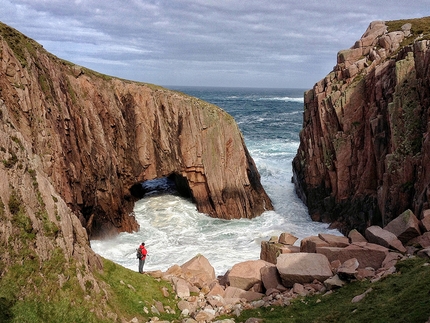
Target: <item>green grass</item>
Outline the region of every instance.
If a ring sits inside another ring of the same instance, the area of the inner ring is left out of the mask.
[[[388,32],[400,31],[402,26],[407,23],[411,23],[411,29],[412,37],[406,37],[400,46],[406,46],[411,44],[418,36],[422,35],[422,39],[430,39],[430,17],[424,17],[422,18],[408,19],[388,21],[385,22],[388,28],[387,29]]]
[[[389,276],[383,280],[375,283],[365,282],[353,282],[329,295],[324,296],[320,295],[298,299],[292,302],[291,306],[263,308],[244,311],[237,321],[242,322],[251,317],[264,318],[264,323],[277,322],[311,323],[344,322],[358,323],[367,322],[413,323],[426,322],[430,316],[430,266],[422,266],[426,262],[418,257],[400,262],[397,266],[399,273]],[[371,287],[373,289],[360,303],[351,303],[352,298],[364,292]]]
[[[159,316],[161,320],[169,320],[178,319],[180,313],[176,306],[175,295],[172,291],[170,283],[163,281],[159,281],[148,275],[143,275],[125,268],[108,260],[104,259],[104,270],[102,274],[98,274],[100,279],[109,285],[113,293],[108,303],[113,308],[118,309],[121,313],[125,313],[130,319],[135,316],[139,318],[146,318],[154,316],[151,312],[151,308],[157,301],[162,302],[164,306],[168,306],[176,310],[177,314],[173,314],[163,313]],[[163,297],[162,288],[168,288],[170,297]],[[144,312],[145,306],[149,311],[149,315]],[[130,289],[129,285],[134,287]]]
[[[10,267],[0,280],[0,322],[8,323],[23,322],[39,323],[60,322],[64,323],[81,322],[95,323],[102,322],[116,322],[123,318],[129,321],[135,317],[141,322],[147,322],[152,316],[157,316],[162,320],[179,322],[180,311],[176,307],[176,301],[169,282],[159,281],[148,275],[143,275],[120,266],[108,260],[103,259],[104,271],[95,274],[100,289],[95,288],[93,281],[89,280],[85,282],[85,291],[81,288],[77,279],[77,273],[83,273],[83,269],[67,264],[62,251],[58,247],[48,261],[39,262],[38,257],[32,257],[30,253],[14,256],[22,258],[20,262]],[[176,310],[175,314],[162,313],[158,315],[151,312],[151,308],[157,301]],[[169,297],[163,297],[162,287],[169,289]],[[59,280],[59,275],[65,277],[65,281],[60,287]],[[118,320],[108,314],[117,314]],[[0,252],[4,252],[1,245]],[[148,313],[144,312],[146,307]]]

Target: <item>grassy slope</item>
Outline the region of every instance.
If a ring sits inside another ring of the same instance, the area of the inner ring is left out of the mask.
[[[287,322],[301,323],[332,322],[354,322],[358,323],[367,322],[413,323],[426,322],[430,316],[430,266],[423,259],[415,258],[400,262],[397,267],[399,272],[390,276],[379,282],[371,283],[367,281],[363,282],[353,282],[327,296],[317,295],[296,300],[289,306],[285,307],[266,308],[244,311],[237,321],[244,322],[247,318],[254,317],[264,318],[264,323]],[[354,297],[363,293],[370,288],[372,289],[361,302],[355,303],[350,302]]]
[[[14,266],[0,281],[0,322],[5,323],[11,322],[32,323],[60,322],[67,323],[116,322],[116,315],[131,320],[134,316],[142,322],[155,315],[151,312],[151,308],[157,302],[162,302],[164,306],[169,306],[179,312],[176,308],[175,298],[170,286],[167,282],[159,281],[147,275],[143,275],[129,270],[110,261],[104,259],[104,270],[96,275],[99,280],[99,284],[106,292],[83,292],[75,277],[70,275],[68,280],[59,289],[58,284],[58,269],[62,267],[63,257],[59,254],[54,256],[58,261],[51,261],[41,268],[37,268],[38,262],[31,259],[24,260],[22,264]],[[159,318],[173,321],[179,314],[172,314],[162,313]],[[169,290],[170,297],[164,297],[162,293],[163,286]],[[70,268],[69,272],[63,268],[62,274],[73,274],[75,268]],[[104,320],[97,316],[95,312],[103,313]],[[24,290],[27,284],[35,288]],[[92,286],[86,286],[88,290],[92,290]],[[50,275],[49,279],[41,279]],[[39,276],[40,283],[36,282]],[[144,312],[146,307],[148,313]]]

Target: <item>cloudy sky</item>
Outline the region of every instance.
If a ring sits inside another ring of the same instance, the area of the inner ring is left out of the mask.
[[[430,16],[430,0],[377,0],[343,1],[325,0],[310,1],[270,0],[1,0],[0,20],[39,42],[49,51],[62,58],[98,71],[123,78],[162,85],[215,86],[242,87],[310,88],[332,70],[339,50],[351,47],[363,34],[372,20],[392,20]]]

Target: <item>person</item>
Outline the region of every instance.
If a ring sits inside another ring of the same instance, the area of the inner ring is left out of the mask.
[[[139,247],[138,246],[137,253],[137,257],[139,260],[139,265],[138,267],[139,273],[144,273],[143,271],[144,263],[145,265],[145,260],[147,255],[147,251],[145,247],[145,243],[143,241]]]

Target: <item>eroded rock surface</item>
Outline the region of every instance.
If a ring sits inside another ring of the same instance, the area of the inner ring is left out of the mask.
[[[175,180],[179,192],[192,198],[199,211],[212,216],[226,219],[255,217],[272,208],[271,202],[260,183],[260,177],[253,160],[249,154],[237,125],[232,117],[218,107],[189,96],[151,85],[111,78],[61,60],[46,52],[41,46],[10,28],[2,26],[9,37],[0,37],[0,90],[2,125],[16,132],[24,146],[34,154],[34,169],[44,174],[55,190],[79,218],[91,236],[95,238],[123,231],[138,230],[138,225],[131,214],[135,201],[143,196],[140,182],[163,177],[169,177]],[[3,146],[0,158],[6,160],[13,157],[10,148]],[[18,165],[10,165],[12,170]]]
[[[430,41],[413,31],[418,20],[411,19],[400,28],[389,22],[378,21],[371,23],[363,36],[352,48],[339,52],[336,65],[331,73],[305,93],[304,118],[300,146],[293,162],[294,178],[298,194],[305,201],[314,220],[336,223],[345,233],[354,228],[363,234],[366,227],[373,225],[383,226],[409,208],[421,219],[423,210],[429,209],[430,163],[429,111],[430,103]],[[419,23],[430,24],[430,17],[420,19]]]

